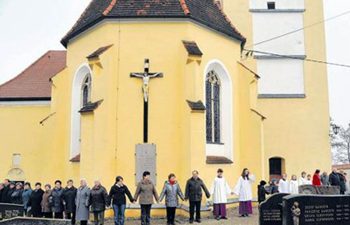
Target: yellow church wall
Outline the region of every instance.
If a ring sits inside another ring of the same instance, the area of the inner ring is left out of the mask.
[[[331,157],[329,139],[328,133],[329,129],[329,106],[328,95],[327,68],[325,65],[312,63],[308,62],[304,62],[304,79],[306,99],[259,99],[257,108],[267,119],[264,123],[264,146],[263,146],[265,158],[263,160],[264,164],[265,178],[268,179],[269,175],[269,158],[274,157],[283,157],[285,160],[285,171],[290,175],[295,174],[299,176],[302,171],[313,174],[314,170],[318,168],[322,170],[330,171],[331,167]],[[247,38],[247,42],[244,48],[252,49],[253,39],[252,18],[252,14],[249,10],[249,1],[239,1],[223,0],[223,6],[224,10],[238,30],[242,32]],[[305,38],[305,48],[307,58],[317,59],[326,62],[325,34],[324,25],[320,25],[312,28],[304,30]],[[306,10],[303,14],[305,26],[311,24],[324,20],[323,11],[323,5],[322,1],[305,0],[305,6]],[[251,57],[242,61],[246,65],[255,72],[256,70],[256,61]]]
[[[329,137],[329,107],[327,75],[327,69],[326,65],[304,62],[305,99],[260,99],[261,110],[265,113],[267,118],[272,118],[266,122],[265,130],[266,132],[265,140],[266,156],[266,163],[270,157],[279,156],[286,159],[286,171],[289,175],[296,174],[299,176],[302,171],[312,174],[317,169],[331,171],[331,157]],[[305,44],[306,54],[308,58],[326,61],[325,35],[324,26],[321,25],[305,30]],[[307,10],[304,13],[304,24],[311,24],[324,19],[322,1],[305,0],[305,5]]]
[[[91,185],[94,177],[103,176],[102,182],[108,187],[114,183],[114,177],[118,174],[122,175],[132,191],[135,191],[135,144],[142,143],[143,127],[143,96],[141,90],[142,84],[140,79],[130,78],[130,72],[143,72],[144,58],[149,58],[151,71],[164,73],[164,77],[152,79],[150,87],[149,116],[149,143],[157,143],[158,192],[170,172],[176,173],[181,184],[184,188],[186,180],[191,176],[191,171],[197,169],[209,187],[218,167],[222,167],[226,172],[226,176],[231,186],[235,184],[242,170],[240,162],[241,141],[240,136],[240,115],[241,101],[239,95],[239,82],[236,62],[240,57],[240,43],[194,24],[177,22],[167,23],[151,22],[142,24],[129,22],[130,23],[107,23],[76,39],[68,45],[68,60],[67,73],[71,84],[76,67],[87,61],[85,57],[98,48],[113,43],[113,47],[100,56],[102,67],[101,74],[93,74],[93,83],[92,100],[105,99],[101,105],[89,119],[83,120],[82,127],[86,123],[93,123],[94,130],[90,137],[94,139],[94,146],[83,145],[83,153],[88,148],[93,148],[94,156],[89,165],[94,165],[94,173],[86,175]],[[234,130],[234,163],[230,165],[207,165],[205,153],[205,114],[192,114],[185,100],[195,101],[204,99],[204,68],[211,59],[219,59],[227,68],[231,77],[234,93]],[[181,40],[195,40],[204,54],[200,64],[193,66],[194,75],[189,72],[186,65],[188,57]],[[189,95],[185,92],[192,88],[196,87],[195,92]],[[70,108],[70,99],[66,98],[66,109]],[[61,85],[70,92],[72,88],[62,83]],[[81,167],[87,162],[82,155]],[[192,75],[201,80],[188,78]],[[116,148],[112,143],[117,143]],[[249,82],[245,85],[249,88]],[[115,170],[113,163],[115,159]]]
[[[2,163],[0,163],[0,178],[9,178],[17,180],[22,180],[17,178],[21,177],[21,173],[14,176],[8,176],[8,172],[13,168],[13,154],[20,154],[20,163],[19,168],[23,170],[24,174],[24,180],[33,181],[39,181],[44,182],[46,179],[42,172],[48,165],[46,161],[42,161],[42,157],[45,153],[45,149],[42,147],[43,142],[42,138],[46,136],[46,127],[38,123],[50,115],[50,106],[48,105],[43,106],[35,105],[27,106],[23,105],[19,106],[8,105],[6,106],[0,106],[0,121],[1,119],[0,133],[1,137],[0,146],[1,157]]]

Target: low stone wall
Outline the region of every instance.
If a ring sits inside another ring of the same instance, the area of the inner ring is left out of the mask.
[[[17,217],[11,219],[0,221],[0,224],[3,225],[70,225],[70,221],[68,220],[47,219],[41,218],[29,218],[21,217]]]

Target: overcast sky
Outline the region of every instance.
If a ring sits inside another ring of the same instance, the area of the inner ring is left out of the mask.
[[[0,25],[1,29],[0,42],[0,84],[12,78],[18,74],[48,50],[63,50],[64,48],[59,42],[60,40],[72,26],[91,0],[0,0]],[[330,98],[331,115],[337,123],[344,125],[350,124],[350,68],[345,68],[329,66],[328,70]],[[350,64],[350,14],[348,14],[325,23],[327,35],[327,47],[328,61],[337,63]],[[325,8],[325,17],[328,18],[350,10],[350,0],[324,0]]]

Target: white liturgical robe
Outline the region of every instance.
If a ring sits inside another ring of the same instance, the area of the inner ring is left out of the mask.
[[[279,185],[278,189],[279,193],[283,193],[290,194],[290,185],[288,180],[286,180],[280,179],[279,181]]]
[[[212,198],[214,204],[226,204],[228,196],[231,194],[231,190],[225,178],[223,176],[222,178],[216,177],[212,183],[212,185],[210,191]]]
[[[307,184],[307,179],[302,177],[300,177],[299,182],[299,186],[303,185],[307,185],[308,183]]]
[[[299,192],[299,188],[298,181],[296,180],[291,180],[290,183],[290,193],[293,194],[298,194]]]
[[[255,178],[254,175],[250,175],[249,177],[249,181],[248,179],[244,179],[241,175],[240,177],[238,180],[238,181],[234,190],[234,193],[239,196],[239,201],[243,201],[241,202],[247,201],[251,201],[252,199],[252,192],[251,183],[255,182]]]

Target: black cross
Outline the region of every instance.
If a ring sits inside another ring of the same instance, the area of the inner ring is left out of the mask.
[[[144,143],[148,143],[148,111],[149,91],[149,87],[150,79],[153,78],[159,77],[163,77],[163,73],[149,73],[149,59],[145,59],[144,73],[131,73],[130,76],[133,77],[138,78],[142,78],[143,84],[143,88],[142,88],[144,96],[144,136],[143,134]]]

